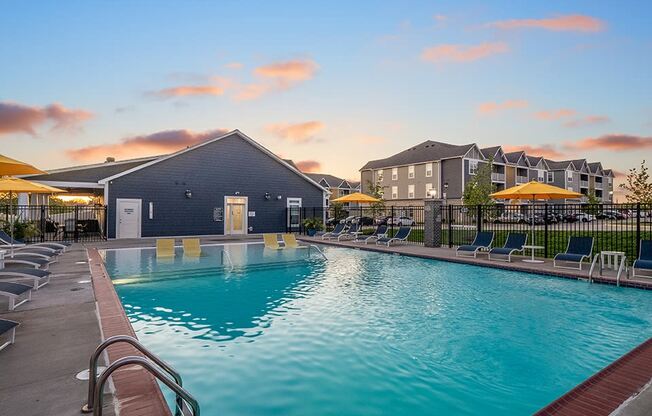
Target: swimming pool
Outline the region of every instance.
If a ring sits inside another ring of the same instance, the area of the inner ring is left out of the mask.
[[[448,414],[529,415],[652,335],[652,292],[467,265],[324,246],[328,261],[305,260],[305,253],[266,253],[260,245],[227,246],[232,262],[253,260],[258,266],[227,272],[220,266],[223,246],[209,247],[207,257],[157,262],[152,249],[106,251],[105,264],[133,327],[142,342],[182,372],[185,387],[200,401],[203,415],[386,415]]]

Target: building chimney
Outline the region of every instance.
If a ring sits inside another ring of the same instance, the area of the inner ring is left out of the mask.
[[[113,157],[106,157],[105,163],[111,163],[115,162],[115,158]]]

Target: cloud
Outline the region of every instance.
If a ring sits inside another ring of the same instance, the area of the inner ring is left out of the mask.
[[[224,94],[226,90],[222,87],[209,85],[200,85],[198,86],[180,86],[162,89],[160,90],[147,93],[149,95],[158,97],[164,99],[168,98],[192,96],[219,96]]]
[[[534,117],[540,120],[552,121],[570,117],[577,115],[577,111],[572,109],[559,109],[557,110],[549,110],[541,111],[534,113]]]
[[[244,66],[242,63],[238,62],[231,62],[224,65],[224,67],[228,69],[240,69]]]
[[[568,31],[591,32],[598,32],[606,29],[606,23],[599,19],[590,16],[582,15],[566,15],[549,18],[537,19],[514,19],[494,22],[487,25],[487,26],[505,30],[528,28],[533,28],[554,31]]]
[[[128,137],[122,139],[116,143],[84,147],[79,149],[73,149],[66,151],[67,156],[78,161],[101,161],[110,156],[118,159],[159,154],[171,153],[212,138],[217,137],[226,133],[227,129],[216,129],[203,132],[195,132],[183,129],[181,130],[168,130],[157,132],[151,134]]]
[[[287,123],[271,124],[266,126],[265,129],[269,132],[280,138],[296,144],[300,144],[307,143],[314,140],[314,135],[326,126],[320,121],[307,121],[307,122],[291,124]]]
[[[527,154],[531,156],[541,156],[545,158],[556,159],[564,157],[564,154],[555,149],[552,145],[531,146],[529,145],[506,145],[508,146],[503,146],[503,150],[507,153],[517,151],[523,151]]]
[[[585,116],[580,118],[568,121],[564,123],[564,126],[569,127],[581,127],[591,125],[606,123],[610,121],[610,117],[599,115],[591,115]]]
[[[69,109],[58,103],[54,103],[44,107],[28,106],[11,102],[0,102],[0,135],[14,133],[25,133],[36,136],[36,128],[47,123],[52,123],[52,130],[63,130],[77,127],[85,121],[93,117],[93,114],[89,111],[77,109]]]
[[[512,109],[518,109],[527,107],[529,104],[527,100],[516,99],[512,99],[501,102],[487,102],[483,103],[478,106],[477,111],[481,114],[492,114],[500,111]]]
[[[301,172],[310,173],[317,172],[322,169],[321,168],[321,163],[317,161],[313,160],[304,160],[302,161],[298,161],[294,163]]]
[[[312,79],[319,67],[313,60],[289,60],[258,67],[254,70],[254,74],[262,78],[273,80],[280,86],[286,88],[296,83]]]
[[[237,88],[237,90],[234,94],[233,98],[238,101],[247,101],[256,99],[261,97],[269,93],[275,89],[272,85],[259,84],[253,83],[243,85]]]
[[[622,134],[609,134],[593,138],[593,137],[585,138],[573,143],[566,143],[565,147],[569,149],[582,150],[600,150],[621,151],[640,150],[652,148],[652,136],[641,136]]]
[[[435,14],[433,17],[434,20],[438,22],[443,22],[447,20],[448,20],[448,16],[441,14]]]
[[[494,55],[508,52],[509,48],[507,44],[503,42],[486,42],[476,45],[443,44],[425,48],[421,54],[421,59],[428,62],[438,63],[463,62],[470,62],[485,58]]]

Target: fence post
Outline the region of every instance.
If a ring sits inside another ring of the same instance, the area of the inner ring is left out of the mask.
[[[634,254],[634,258],[636,258],[640,252],[641,229],[641,206],[640,202],[638,202],[636,208],[636,253]]]
[[[40,238],[41,242],[45,242],[45,233],[47,230],[45,214],[45,206],[41,204],[40,209],[40,219],[41,233]]]
[[[79,230],[78,226],[79,216],[79,206],[75,205],[74,216],[74,241],[77,242],[79,241]]]
[[[548,210],[548,203],[545,203],[544,206],[544,258],[548,258],[548,215],[549,211]]]
[[[424,246],[429,247],[441,247],[442,210],[442,199],[429,199],[424,201],[424,209],[423,213],[424,217]]]
[[[449,248],[452,248],[453,244],[453,238],[452,233],[453,227],[452,229],[453,215],[453,207],[452,205],[448,205],[448,244]]]
[[[103,208],[103,216],[104,214],[103,221],[104,225],[103,230],[103,239],[106,240],[108,239],[108,207],[106,204]]]
[[[390,234],[391,232],[390,236],[393,236],[395,218],[394,215],[394,207],[392,204],[391,209],[391,217]]]
[[[477,225],[476,223],[477,232],[481,232],[482,230],[482,205],[478,204],[480,205],[477,205]]]

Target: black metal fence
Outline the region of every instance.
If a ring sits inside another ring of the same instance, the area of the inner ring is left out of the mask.
[[[630,260],[638,257],[640,239],[652,239],[652,204],[558,204],[502,205],[498,204],[477,206],[443,205],[441,230],[442,246],[452,247],[471,243],[478,231],[495,231],[494,246],[502,246],[510,232],[528,233],[528,244],[541,247],[536,252],[537,256],[552,257],[556,254],[565,251],[570,236],[591,236],[595,238],[594,252],[605,251],[624,251]],[[294,228],[289,227],[288,231],[307,232],[302,222],[310,217],[325,221],[325,230],[331,230],[337,222],[362,223],[364,233],[372,233],[377,225],[386,224],[390,227],[390,234],[394,234],[400,225],[413,225],[409,243],[424,245],[424,206],[385,207],[381,208],[371,207],[353,207],[349,208],[331,207],[288,208],[288,217],[293,216]]]
[[[106,239],[106,206],[70,206],[48,205],[0,205],[0,227],[9,234],[12,222],[16,238],[29,243],[51,241],[101,241]]]

